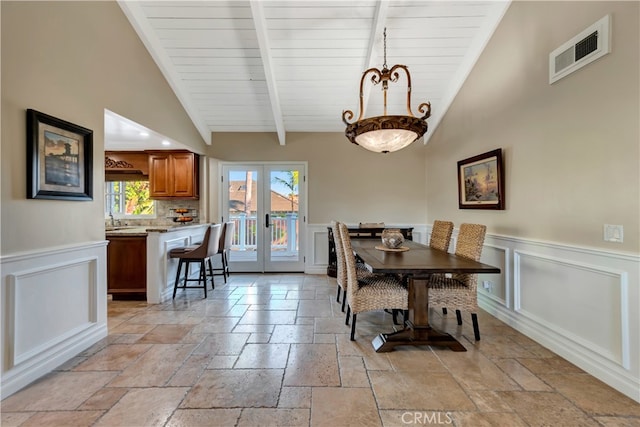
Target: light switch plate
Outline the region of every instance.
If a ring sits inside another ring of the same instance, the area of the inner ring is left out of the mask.
[[[604,224],[604,239],[605,241],[621,243],[623,242],[623,225],[616,225]]]

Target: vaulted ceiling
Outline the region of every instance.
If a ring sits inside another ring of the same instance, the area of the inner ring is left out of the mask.
[[[232,1],[119,1],[120,6],[163,73],[206,143],[210,144],[216,132],[277,132],[280,143],[286,144],[286,132],[343,132],[345,127],[342,121],[342,110],[351,110],[358,116],[359,86],[363,71],[371,67],[382,68],[384,60],[383,32],[386,27],[387,65],[406,64],[411,72],[411,107],[413,114],[418,115],[417,106],[426,101],[431,102],[432,110],[426,141],[443,116],[509,5],[509,1],[271,1]],[[407,78],[402,76],[399,81],[389,86],[388,114],[406,114]],[[381,115],[383,103],[380,88],[367,83],[364,96],[366,116]]]

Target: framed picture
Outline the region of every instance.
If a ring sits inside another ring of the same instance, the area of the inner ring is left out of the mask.
[[[504,202],[504,178],[502,158],[502,153],[501,149],[497,149],[458,162],[458,182],[459,204],[459,209],[488,209],[503,210],[505,205]]]
[[[92,157],[93,131],[71,123],[28,108],[27,113],[27,199],[92,200]]]

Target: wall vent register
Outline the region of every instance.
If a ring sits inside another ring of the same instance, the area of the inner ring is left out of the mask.
[[[610,43],[610,16],[608,14],[550,53],[549,58],[549,83],[551,84],[572,73],[610,52],[611,48]]]

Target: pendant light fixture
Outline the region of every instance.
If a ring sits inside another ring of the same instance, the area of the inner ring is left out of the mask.
[[[359,145],[368,150],[381,153],[387,153],[399,150],[409,145],[424,135],[428,128],[426,120],[431,115],[431,106],[429,102],[423,103],[418,106],[418,110],[423,117],[415,117],[412,112],[410,104],[411,92],[411,78],[407,65],[394,65],[391,69],[387,69],[386,46],[386,27],[384,33],[384,62],[382,70],[375,68],[370,68],[363,73],[360,84],[359,115],[357,121],[350,123],[355,114],[349,109],[342,112],[342,120],[347,126],[345,132],[346,137],[353,143]],[[406,115],[387,115],[387,94],[389,82],[396,83],[399,78],[401,69],[406,73],[407,80]],[[373,86],[382,83],[383,97],[383,116],[363,118],[364,86],[365,80],[370,73]]]

